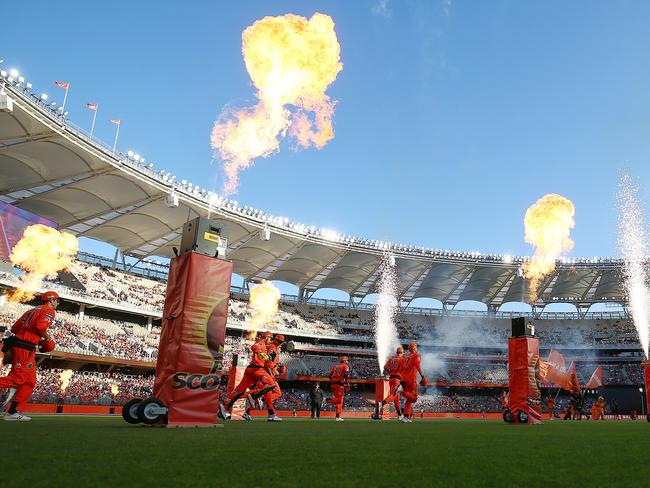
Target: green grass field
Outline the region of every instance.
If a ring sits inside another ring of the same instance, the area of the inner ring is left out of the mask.
[[[422,486],[465,487],[472,486],[521,487],[650,486],[650,424],[643,422],[574,422],[552,421],[540,426],[508,425],[498,421],[476,420],[417,420],[412,425],[391,421],[349,420],[339,423],[330,420],[290,419],[280,424],[259,419],[252,423],[230,422],[222,428],[202,429],[162,429],[127,425],[120,418],[36,416],[31,423],[0,422],[3,460],[0,470],[0,487],[13,487],[176,486],[180,487],[215,486],[278,487],[291,486],[314,487],[371,487]]]

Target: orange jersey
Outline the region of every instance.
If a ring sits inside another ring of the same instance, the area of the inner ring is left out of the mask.
[[[339,363],[332,367],[329,375],[332,382],[346,382],[349,375],[350,369],[348,365],[343,363]]]
[[[280,352],[279,347],[276,343],[272,342],[267,347],[267,352],[268,358],[265,363],[265,368],[274,374],[277,374],[277,368],[279,364],[280,358]]]
[[[387,360],[384,366],[384,370],[388,375],[400,377],[402,372],[401,368],[402,366],[402,362],[403,356],[399,355],[395,355]]]
[[[24,313],[12,326],[11,331],[19,339],[37,344],[50,326],[53,324],[55,316],[55,310],[46,305],[40,305]]]
[[[264,367],[266,361],[268,357],[267,354],[267,346],[264,341],[259,341],[251,346],[252,358],[251,356],[250,366],[257,366]]]
[[[420,368],[420,355],[416,352],[411,352],[408,356],[404,356],[400,364],[401,368],[402,375],[402,379],[408,381],[417,381],[417,374]]]

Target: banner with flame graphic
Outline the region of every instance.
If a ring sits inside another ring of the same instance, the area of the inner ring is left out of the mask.
[[[541,391],[537,380],[540,372],[539,347],[539,339],[523,337],[519,338],[509,338],[508,343],[509,396],[508,408],[518,422],[518,411],[524,412],[527,416],[527,423],[541,423]]]
[[[215,423],[219,401],[217,392],[223,361],[229,293],[233,266],[231,262],[191,252],[171,260],[162,324],[163,328],[161,335],[154,387],[154,396],[162,401],[168,408],[168,425],[206,425]]]

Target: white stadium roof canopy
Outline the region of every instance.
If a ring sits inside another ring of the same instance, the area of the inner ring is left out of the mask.
[[[149,256],[173,257],[172,247],[179,247],[183,223],[197,216],[209,217],[226,223],[228,230],[228,259],[233,261],[236,273],[253,282],[263,279],[279,280],[294,284],[308,294],[322,288],[335,288],[358,298],[373,293],[381,259],[389,254],[395,257],[399,296],[405,302],[422,297],[434,298],[449,305],[466,300],[476,300],[495,307],[507,302],[526,302],[528,283],[517,274],[520,264],[527,259],[430,249],[368,240],[316,229],[246,207],[172,178],[168,172],[154,170],[130,157],[117,153],[100,141],[93,139],[7,73],[0,73],[0,87],[13,106],[0,111],[0,200],[59,223],[60,230],[110,243],[127,255],[142,258]],[[624,300],[620,260],[608,259],[570,260],[558,263],[556,271],[542,284],[539,305],[555,302],[570,302],[580,305],[602,302],[620,302]],[[173,191],[180,201],[178,207],[167,207],[165,200]],[[270,229],[270,240],[261,240],[260,230]]]

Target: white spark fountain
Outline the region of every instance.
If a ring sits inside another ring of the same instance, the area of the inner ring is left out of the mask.
[[[625,290],[628,298],[628,306],[632,314],[633,322],[638,333],[640,343],[644,351],[646,358],[648,358],[650,315],[649,305],[650,294],[646,284],[647,275],[643,264],[647,255],[647,236],[645,228],[643,210],[638,200],[638,188],[628,173],[620,177],[617,199],[619,212],[618,221],[618,243],[623,255],[624,263],[623,269]]]
[[[393,350],[400,345],[395,323],[395,318],[398,308],[398,303],[396,295],[397,283],[394,260],[389,256],[383,258],[379,268],[379,278],[377,284],[377,288],[379,295],[377,303],[374,311],[375,325],[375,339],[380,371]]]

